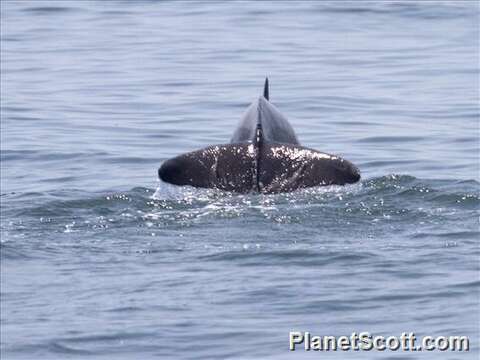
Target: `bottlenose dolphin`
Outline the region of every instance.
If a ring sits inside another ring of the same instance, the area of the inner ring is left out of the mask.
[[[213,188],[240,193],[256,192],[263,193],[287,192],[307,187],[331,185],[343,185],[359,181],[360,175],[358,168],[348,161],[338,156],[320,152],[300,145],[293,129],[288,121],[269,100],[268,77],[265,82],[264,93],[249,106],[228,144],[215,145],[177,156],[164,162],[158,170],[159,178],[167,183],[205,188]]]

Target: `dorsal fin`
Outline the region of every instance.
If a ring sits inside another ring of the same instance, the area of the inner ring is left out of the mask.
[[[265,99],[269,100],[269,84],[268,77],[266,77],[265,82],[263,95],[265,98]]]
[[[231,139],[231,143],[250,142],[255,142],[257,125],[261,124],[262,138],[265,142],[270,142],[294,144],[300,144],[292,127],[286,118],[280,113],[278,109],[263,96],[261,96],[251,104],[245,113],[235,131]]]

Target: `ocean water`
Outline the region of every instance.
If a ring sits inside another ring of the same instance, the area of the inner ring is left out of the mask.
[[[479,258],[479,3],[475,1],[310,2],[1,1],[1,359],[244,359],[349,358],[479,359]],[[247,105],[261,93],[265,76],[269,76],[271,101],[288,117],[303,145],[343,156],[361,168],[362,182],[346,187],[333,186],[275,195],[238,195],[159,184],[156,173],[163,160],[181,153],[228,140]],[[315,335],[348,335],[364,331],[385,337],[413,331],[417,336],[464,335],[470,338],[470,352],[312,352],[288,350],[288,331],[308,331]]]

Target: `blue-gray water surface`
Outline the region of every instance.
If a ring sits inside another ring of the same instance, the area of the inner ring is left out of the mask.
[[[479,178],[479,2],[191,2],[1,1],[1,359],[242,359],[343,358],[479,359]],[[237,195],[168,186],[157,181],[157,168],[168,157],[216,143],[227,142],[247,105],[261,94],[265,75],[270,77],[272,102],[289,118],[303,145],[345,157],[362,169],[362,182],[344,187],[335,186],[275,195]],[[365,331],[385,337],[413,331],[417,336],[464,335],[470,338],[470,352],[309,352],[288,350],[288,332],[295,330],[320,335],[345,335]]]

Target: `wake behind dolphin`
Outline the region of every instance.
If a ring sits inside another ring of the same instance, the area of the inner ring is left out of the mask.
[[[187,185],[204,188],[212,188],[241,193],[255,192],[264,193],[288,192],[307,187],[350,184],[359,181],[360,173],[357,167],[348,161],[339,157],[301,146],[290,123],[269,101],[269,84],[266,78],[263,95],[250,105],[233,135],[229,144],[215,145],[177,156],[164,162],[158,171],[160,180],[176,185]]]

